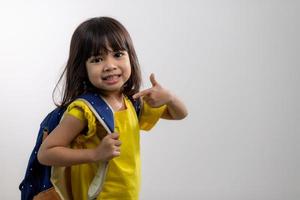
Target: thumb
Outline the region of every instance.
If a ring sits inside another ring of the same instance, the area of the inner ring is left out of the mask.
[[[152,73],[151,72],[150,79],[152,86],[154,86],[158,84],[158,82],[156,81],[154,73]]]

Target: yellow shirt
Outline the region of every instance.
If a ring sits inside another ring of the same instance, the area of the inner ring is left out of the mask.
[[[108,170],[102,190],[97,199],[98,200],[137,200],[139,195],[140,187],[140,137],[139,133],[140,129],[145,130],[150,130],[156,123],[164,111],[167,106],[163,106],[159,108],[152,108],[146,103],[144,101],[140,118],[138,119],[134,108],[129,99],[125,97],[125,101],[126,109],[120,111],[114,112],[114,119],[115,129],[114,131],[119,133],[122,144],[121,147],[121,155],[109,161]],[[72,142],[71,147],[74,148],[95,148],[101,141],[104,136],[102,127],[85,103],[79,100],[75,100],[68,108],[67,113],[81,120],[87,120],[88,127],[87,132],[81,134]],[[74,200],[86,200],[89,186],[97,170],[101,163],[86,163],[88,164],[83,164],[72,166],[70,171],[72,194]]]

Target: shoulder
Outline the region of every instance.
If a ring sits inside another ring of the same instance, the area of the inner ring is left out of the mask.
[[[66,110],[66,113],[82,121],[95,121],[93,114],[89,107],[83,100],[77,99],[78,100],[74,100],[71,104],[70,103]]]

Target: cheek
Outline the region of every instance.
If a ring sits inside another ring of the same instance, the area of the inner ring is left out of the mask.
[[[91,80],[93,73],[92,74],[91,70],[88,69],[87,71],[87,75],[89,79],[90,80]]]
[[[124,73],[127,80],[126,81],[130,78],[131,74],[131,68],[130,67],[125,69],[127,70],[124,72]]]
[[[129,59],[126,63],[125,72],[128,77],[129,78],[131,74],[131,65]]]
[[[131,67],[129,66],[127,70],[128,75],[130,76],[131,74]]]
[[[94,81],[98,81],[100,76],[99,71],[97,68],[89,68],[87,69],[87,73],[89,80],[93,83]]]

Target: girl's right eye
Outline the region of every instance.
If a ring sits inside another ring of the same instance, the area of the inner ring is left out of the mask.
[[[98,63],[102,61],[103,59],[99,57],[95,57],[97,58],[92,58],[90,62],[93,63]]]

